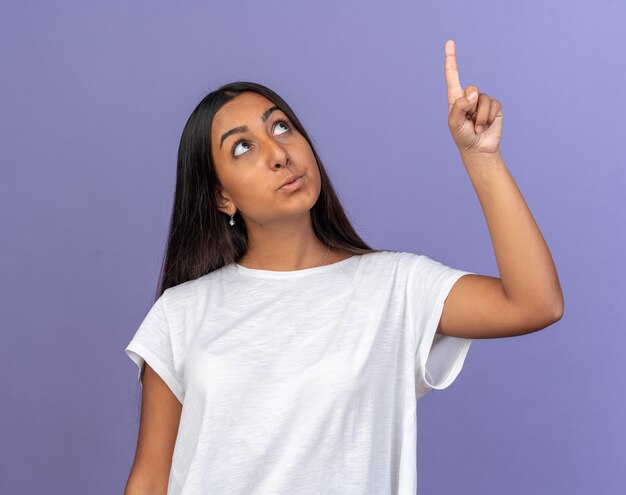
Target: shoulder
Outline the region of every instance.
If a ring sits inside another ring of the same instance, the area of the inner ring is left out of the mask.
[[[189,314],[191,310],[195,310],[200,306],[202,302],[211,299],[211,291],[216,290],[214,277],[211,276],[213,272],[195,279],[190,280],[166,289],[161,296],[163,306],[165,307],[168,317],[175,319]]]
[[[382,286],[392,281],[394,285],[401,284],[405,284],[410,274],[415,270],[415,266],[419,261],[419,255],[409,252],[399,251],[383,250],[362,255],[362,259],[360,265],[360,273],[374,284]]]
[[[179,306],[191,298],[198,292],[200,285],[196,279],[191,281],[188,281],[175,286],[170,287],[165,290],[161,296],[165,307],[169,309],[170,308]]]
[[[462,271],[449,266],[438,260],[430,257],[425,254],[402,251],[380,251],[382,252],[372,253],[368,256],[365,269],[365,273],[374,277],[383,278],[392,277],[397,283],[412,284],[431,285],[439,280],[446,279],[455,275]]]
[[[229,270],[230,266],[226,266],[210,272],[195,279],[189,280],[174,286],[167,288],[164,292],[162,296],[166,299],[168,304],[174,304],[186,301],[192,300],[198,297],[204,297],[207,291],[213,290],[219,288],[220,284],[229,279]]]
[[[399,251],[384,250],[366,254],[366,262],[371,268],[378,267],[385,270],[396,269],[406,269],[418,263],[422,255],[416,254],[411,252]]]

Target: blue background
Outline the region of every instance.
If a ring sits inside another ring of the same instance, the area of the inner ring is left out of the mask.
[[[626,359],[625,291],[626,209],[624,60],[625,32],[619,28],[626,6],[618,1],[328,2],[243,1],[235,2],[3,2],[0,18],[0,183],[2,344],[0,348],[0,493],[122,493],[134,457],[140,393],[136,369],[123,350],[151,306],[166,237],[174,185],[178,141],[189,114],[206,93],[231,80],[252,80],[271,87],[287,100],[308,130],[355,227],[369,245],[425,254],[450,266],[499,277],[485,218],[448,128],[443,43],[455,39],[462,87],[472,84],[501,102],[504,119],[501,152],[551,250],[565,296],[565,314],[559,322],[539,332],[518,337],[474,341],[460,376],[448,390],[431,392],[418,402],[418,488],[422,494],[619,494],[626,484]]]

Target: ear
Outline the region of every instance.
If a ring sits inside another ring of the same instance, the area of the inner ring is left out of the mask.
[[[229,215],[234,211],[237,211],[237,209],[228,195],[224,193],[221,189],[217,189],[216,196],[217,206],[219,210]]]

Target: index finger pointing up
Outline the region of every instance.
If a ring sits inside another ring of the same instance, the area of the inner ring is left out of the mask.
[[[449,110],[457,99],[464,96],[463,90],[460,84],[457,64],[456,59],[456,52],[454,40],[447,40],[445,44],[445,74],[449,107]]]

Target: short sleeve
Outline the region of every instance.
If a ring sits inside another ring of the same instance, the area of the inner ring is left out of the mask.
[[[130,342],[125,349],[125,352],[138,367],[138,380],[142,386],[142,371],[143,363],[147,362],[169,387],[178,400],[182,403],[184,396],[184,389],[176,369],[172,341],[172,337],[166,311],[166,290],[157,300],[147,314]]]
[[[415,361],[416,395],[417,399],[434,389],[440,390],[448,387],[456,378],[461,370],[473,339],[453,337],[436,333],[443,311],[445,301],[456,281],[464,275],[475,273],[447,266],[424,255],[414,255],[411,259],[407,289],[408,322],[415,335]]]

